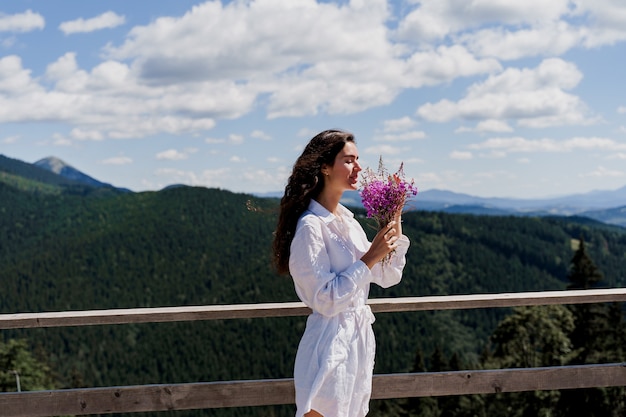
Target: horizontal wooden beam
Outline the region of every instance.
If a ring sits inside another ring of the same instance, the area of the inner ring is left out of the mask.
[[[373,399],[379,399],[459,395],[505,393],[540,390],[552,390],[618,386],[626,386],[626,363],[568,366],[533,368],[526,368],[495,370],[481,370],[427,373],[422,373],[379,375],[373,379]]]
[[[481,294],[392,298],[378,299],[372,299],[368,301],[374,312],[394,312],[443,310],[510,307],[543,305],[596,303],[615,302],[626,302],[626,288],[549,291],[534,292]]]
[[[76,311],[0,314],[0,329],[55,327],[161,322],[279,317],[310,315],[311,310],[299,301],[286,303],[273,303],[168,307]],[[568,304],[618,302],[626,302],[626,288],[610,289],[555,291],[437,296],[372,299],[368,301],[374,313],[413,311],[487,308],[558,304]]]
[[[292,378],[262,380],[110,387],[12,393],[0,393],[0,408],[3,417],[43,417],[63,415],[82,415],[112,413],[152,412],[161,411],[294,404],[295,392]],[[497,393],[616,386],[626,386],[626,364],[611,364],[570,366],[539,368],[422,373],[375,375],[373,379],[372,399],[380,399]]]

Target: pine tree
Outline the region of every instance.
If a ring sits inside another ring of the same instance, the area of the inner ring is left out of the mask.
[[[401,415],[404,417],[438,417],[440,413],[437,406],[437,400],[432,397],[413,397],[407,399],[402,405],[402,411]],[[425,364],[423,351],[419,348],[416,351],[414,361],[411,370],[412,373],[421,373],[427,371]]]
[[[579,246],[570,263],[571,267],[567,278],[570,282],[567,289],[588,289],[597,285],[603,278],[603,276],[588,254],[585,245],[584,239],[581,235],[579,242]]]
[[[44,363],[40,361],[28,350],[26,340],[9,339],[7,343],[0,342],[0,392],[31,391],[51,389],[55,387],[50,368]]]
[[[575,327],[571,334],[571,338],[576,354],[571,362],[573,364],[583,364],[604,363],[623,360],[624,325],[623,320],[623,313],[620,307],[612,307],[607,304],[594,303],[572,305],[570,308],[575,318]],[[615,417],[624,415],[624,389],[620,387],[567,390],[563,391],[559,405],[559,410],[563,416],[575,415],[583,417],[591,417],[600,416]],[[589,289],[598,286],[603,279],[603,275],[588,254],[582,236],[580,244],[571,261],[571,266],[568,278],[570,282],[568,289]]]
[[[606,350],[606,337],[609,332],[608,325],[608,306],[604,304],[579,304],[570,306],[575,318],[575,326],[571,336],[574,349],[578,352],[574,360],[576,364],[599,363]],[[584,240],[581,236],[579,246],[572,259],[569,273],[567,277],[570,282],[568,289],[585,290],[597,286],[604,277],[587,252]]]
[[[498,325],[491,339],[495,346],[490,366],[500,368],[524,368],[563,365],[571,353],[571,343],[568,335],[572,331],[574,324],[573,314],[565,307],[560,305],[517,307],[513,309],[513,314],[507,317]],[[486,398],[486,415],[505,415],[513,417],[542,416],[551,416],[558,403],[560,394],[556,391],[531,391],[519,393],[499,394]]]

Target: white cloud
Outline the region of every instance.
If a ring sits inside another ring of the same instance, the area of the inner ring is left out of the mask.
[[[612,44],[626,39],[626,10],[623,3],[619,0],[575,0],[576,7],[575,12],[578,16],[587,16],[588,26],[584,44],[588,47],[595,47],[608,44]]]
[[[207,2],[194,7],[181,18],[160,18],[147,25],[133,28],[124,43],[118,46],[109,45],[105,52],[110,59],[131,61],[137,76],[145,84],[165,85],[183,81],[187,83],[203,82],[212,83],[235,79],[245,81],[236,85],[245,98],[249,94],[267,94],[267,111],[270,118],[312,115],[322,112],[333,113],[351,113],[391,103],[403,88],[414,88],[450,81],[458,77],[493,72],[501,68],[495,59],[476,59],[463,47],[451,46],[406,55],[400,46],[393,44],[388,27],[389,12],[385,0],[370,0],[366,7],[360,1],[344,4],[305,2],[284,3],[267,1],[222,3]],[[240,112],[248,112],[251,103],[245,100],[240,103]],[[282,22],[275,25],[265,23],[275,20]]]
[[[235,116],[228,107],[236,112],[242,98],[234,83],[169,86],[163,87],[141,85],[129,67],[122,63],[107,61],[96,66],[89,72],[79,69],[74,53],[67,53],[46,67],[45,79],[54,84],[54,89],[46,90],[30,76],[30,70],[23,69],[20,57],[13,55],[0,58],[0,122],[28,122],[44,120],[70,123],[83,131],[101,131],[104,136],[112,138],[126,138],[141,137],[164,132],[175,134],[194,132],[212,129],[216,123],[214,117]],[[247,100],[251,102],[254,96],[250,96]]]
[[[410,129],[414,127],[417,122],[409,116],[405,116],[397,119],[385,120],[384,123],[384,132],[392,132],[405,131]]]
[[[249,135],[253,138],[258,139],[265,141],[268,141],[272,139],[271,136],[260,130],[255,130]]]
[[[113,157],[102,160],[101,163],[105,165],[127,165],[132,163],[133,161],[130,157],[122,156],[116,156],[118,157]]]
[[[77,128],[71,129],[70,135],[73,139],[82,140],[88,140],[99,141],[104,139],[104,135],[100,131],[96,130],[86,130]]]
[[[205,141],[208,144],[218,144],[225,143],[226,141],[225,139],[219,138],[206,138]]]
[[[518,2],[503,0],[421,0],[416,8],[401,19],[398,25],[397,37],[407,43],[424,47],[452,42],[465,47],[480,57],[493,57],[506,60],[535,56],[556,56],[580,46],[589,48],[613,44],[626,39],[626,10],[619,0],[533,0]]]
[[[396,147],[389,145],[379,145],[375,146],[372,146],[365,149],[364,153],[368,154],[385,155],[396,155],[401,153],[407,150],[407,148]]]
[[[473,159],[473,156],[471,152],[465,151],[452,151],[449,156],[451,159],[462,160],[466,160]]]
[[[245,183],[250,186],[258,192],[263,192],[279,190],[284,188],[291,171],[285,167],[282,166],[275,169],[266,170],[266,169],[253,168],[246,170],[241,174],[241,178],[235,179],[240,183]],[[233,184],[234,189],[240,189],[242,185]]]
[[[608,177],[621,177],[626,175],[626,173],[622,171],[608,169],[602,166],[600,166],[593,171],[579,175],[579,177],[595,177],[599,178]]]
[[[0,57],[0,123],[49,121],[72,124],[75,139],[140,138],[164,132],[172,134],[195,134],[212,129],[220,119],[235,119],[261,107],[269,118],[352,113],[392,103],[403,90],[436,85],[449,85],[460,77],[491,76],[469,88],[464,98],[427,103],[417,110],[423,119],[439,122],[461,119],[477,125],[457,131],[490,132],[512,132],[512,125],[538,127],[595,123],[582,99],[570,92],[581,83],[582,75],[574,65],[553,57],[530,69],[504,68],[499,60],[541,54],[556,55],[594,37],[596,42],[619,39],[624,6],[609,0],[529,0],[521,3],[502,0],[424,0],[395,26],[396,18],[386,0],[339,2],[300,1],[287,2],[262,0],[229,2],[208,1],[193,7],[181,16],[156,18],[143,26],[134,26],[121,44],[108,44],[102,51],[103,61],[85,69],[78,65],[76,53],[70,51],[49,64],[43,77],[33,76],[16,55]],[[59,26],[66,34],[96,30],[126,23],[124,17],[109,11],[91,19],[68,20]],[[379,140],[395,141],[421,139],[426,134],[414,130],[415,121],[409,116],[384,122],[384,133],[403,135],[379,136]],[[0,16],[0,30],[11,31],[42,29],[45,23],[40,15],[29,11],[20,15]],[[271,137],[261,131],[252,131],[250,137],[267,141]],[[235,144],[244,142],[240,135],[223,139]]]
[[[38,13],[34,13],[30,10],[24,11],[26,12],[10,15],[0,13],[0,32],[14,32],[23,33],[35,30],[42,30],[45,26],[45,18]]]
[[[72,141],[63,135],[59,133],[55,133],[53,134],[52,135],[52,145],[55,146],[70,146],[72,145]]]
[[[524,29],[512,29],[501,27],[490,28],[464,34],[459,39],[462,43],[467,45],[468,49],[480,56],[496,57],[503,60],[511,60],[540,55],[547,56],[558,56],[581,44],[585,33],[580,27],[574,27],[563,21],[555,21],[541,26]]]
[[[20,136],[18,135],[13,135],[3,138],[0,142],[0,143],[7,144],[12,144],[17,143],[20,138]]]
[[[169,149],[164,151],[160,152],[156,155],[156,159],[163,160],[183,160],[188,158],[189,154],[188,152],[183,152],[173,149]]]
[[[30,77],[31,71],[23,68],[21,57],[14,55],[10,55],[0,58],[0,101],[7,99],[5,104],[9,107],[0,108],[0,119],[4,113],[10,119],[17,120],[20,118],[16,115],[15,100],[11,105],[9,101],[17,97],[23,96],[32,97],[31,94],[41,93],[44,90]]]
[[[407,59],[405,69],[404,78],[401,78],[403,87],[412,88],[418,88],[427,85],[434,85],[442,83],[446,83],[460,77],[466,77],[499,72],[502,68],[500,64],[497,60],[492,58],[478,59],[463,46],[459,45],[441,46],[433,50],[429,50],[425,52],[416,52]]]
[[[478,133],[487,132],[496,132],[500,133],[511,132],[514,130],[505,121],[499,120],[487,119],[489,120],[484,120],[478,123],[475,128],[461,127],[454,131],[458,133],[467,132],[480,132]]]
[[[626,106],[620,106],[619,108],[618,106],[617,112],[621,114],[626,114]]]
[[[456,102],[445,99],[435,103],[428,103],[419,107],[416,113],[427,120],[435,122],[447,122],[453,119],[478,120],[483,119],[492,120],[517,120],[518,125],[530,127],[543,127],[573,124],[589,124],[596,121],[587,116],[588,110],[580,98],[564,91],[575,87],[582,80],[582,75],[575,65],[557,58],[543,60],[535,69],[525,69],[509,68],[499,74],[489,77],[486,81],[469,86],[465,97]]]
[[[407,131],[409,132],[395,133],[390,133],[379,135],[378,134],[373,137],[373,141],[392,142],[401,142],[412,141],[426,138],[425,132],[421,131]]]
[[[468,145],[468,148],[475,150],[489,150],[495,152],[500,152],[505,154],[512,153],[539,152],[557,152],[590,151],[594,150],[612,152],[626,150],[626,144],[618,142],[608,138],[590,137],[577,137],[564,140],[546,139],[527,139],[520,137],[512,138],[492,138],[480,143]]]
[[[156,185],[150,181],[144,180],[144,184],[153,188],[161,188],[167,185],[174,184],[184,184],[193,186],[216,187],[225,188],[235,191],[243,191],[244,184],[257,192],[274,191],[279,188],[284,187],[284,183],[289,173],[285,167],[280,167],[271,170],[267,170],[256,168],[250,168],[242,171],[239,167],[235,170],[227,167],[205,170],[198,173],[193,171],[189,171],[167,168],[159,169],[155,171],[154,175],[162,180]]]
[[[59,25],[59,29],[66,35],[77,33],[85,33],[105,29],[115,28],[125,23],[125,17],[118,15],[112,11],[108,11],[98,16],[88,19],[79,18],[79,19],[64,22]]]
[[[485,25],[498,24],[517,26],[553,21],[558,19],[569,11],[569,0],[554,0],[547,2],[540,0],[529,0],[522,2],[515,2],[504,0],[478,0],[469,2],[464,0],[421,0],[418,7],[406,16],[400,23],[398,29],[398,36],[403,39],[416,39],[439,40],[454,33],[479,28]]]
[[[228,137],[228,139],[229,143],[237,145],[242,144],[244,141],[244,136],[237,134],[230,134]]]

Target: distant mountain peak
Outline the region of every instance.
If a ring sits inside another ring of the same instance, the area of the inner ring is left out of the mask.
[[[41,159],[33,164],[34,165],[57,174],[65,178],[83,183],[95,187],[113,187],[112,185],[99,181],[71,166],[63,161],[59,158],[52,156]]]
[[[43,168],[60,175],[65,167],[74,169],[58,157],[50,156],[45,158],[41,159],[34,163],[34,165]]]

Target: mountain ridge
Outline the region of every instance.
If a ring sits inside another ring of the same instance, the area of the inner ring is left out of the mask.
[[[407,201],[407,208],[414,210],[436,211],[482,215],[551,216],[583,216],[609,224],[626,227],[626,186],[613,190],[594,190],[589,192],[555,197],[531,199],[496,197],[480,197],[446,190],[434,189],[419,192],[417,196]],[[31,164],[0,155],[0,171],[28,178],[32,180],[64,187],[86,186],[98,189],[111,189],[123,192],[133,192],[125,188],[122,188],[103,182],[84,173],[56,157],[50,156]],[[349,191],[344,193],[341,203],[348,206],[362,207],[359,191]],[[265,193],[252,193],[255,197],[266,198],[282,198],[282,192],[269,192]],[[181,184],[172,184],[166,188],[182,186]],[[36,171],[29,171],[29,167],[36,168]],[[46,172],[54,176],[48,176],[42,173]]]

